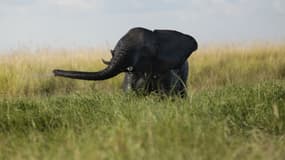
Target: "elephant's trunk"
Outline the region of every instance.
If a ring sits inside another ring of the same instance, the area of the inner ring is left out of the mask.
[[[65,77],[74,79],[89,80],[104,80],[115,76],[121,72],[123,71],[126,66],[125,62],[126,56],[125,52],[120,51],[119,53],[115,54],[115,55],[111,60],[109,65],[104,69],[100,71],[96,72],[90,72],[72,71],[59,70],[57,69],[53,70],[54,75],[57,76]]]

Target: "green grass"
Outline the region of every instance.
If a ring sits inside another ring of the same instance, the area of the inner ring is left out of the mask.
[[[162,99],[158,96],[152,95],[144,97],[135,95],[131,93],[126,94],[119,90],[122,76],[103,82],[91,82],[71,80],[49,76],[30,77],[35,74],[48,74],[54,67],[75,68],[93,70],[104,67],[99,63],[99,57],[92,57],[90,52],[76,51],[67,57],[62,51],[58,52],[48,50],[35,55],[31,53],[23,54],[3,55],[0,64],[1,95],[0,100],[0,159],[115,159],[191,159],[195,160],[204,159],[246,159],[250,160],[285,159],[285,65],[284,46],[260,46],[247,48],[226,47],[218,48],[202,48],[190,58],[191,70],[189,85],[189,99],[182,99],[170,97]]]

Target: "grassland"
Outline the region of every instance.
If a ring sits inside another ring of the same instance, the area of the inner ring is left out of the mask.
[[[60,78],[56,78],[51,75],[51,69],[60,68],[86,70],[97,70],[105,66],[100,62],[101,57],[109,58],[105,50],[91,49],[66,50],[40,49],[33,51],[26,49],[13,50],[0,55],[0,159],[135,159],[233,159],[267,159],[284,159],[285,153],[285,45],[263,44],[265,45],[237,46],[226,46],[202,47],[190,57],[189,98],[184,100],[177,98],[169,98],[161,99],[155,95],[143,97],[135,95],[131,93],[125,94],[120,90],[122,75],[106,81],[94,82],[72,80]]]

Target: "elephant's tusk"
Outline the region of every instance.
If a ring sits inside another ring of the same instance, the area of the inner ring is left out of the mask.
[[[110,61],[107,61],[102,58],[103,59],[101,59],[104,64],[109,65],[110,65]]]

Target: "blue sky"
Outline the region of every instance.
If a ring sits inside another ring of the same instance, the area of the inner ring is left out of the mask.
[[[201,44],[229,42],[272,41],[285,41],[285,0],[115,0],[10,0],[0,0],[0,50],[25,46],[30,47],[91,47],[102,46],[111,48],[118,39],[132,27],[140,26],[152,29],[175,29],[193,35],[198,41]]]

